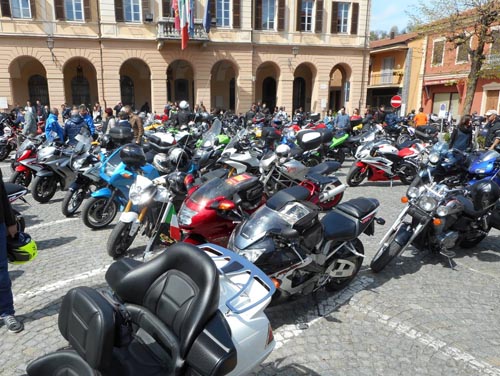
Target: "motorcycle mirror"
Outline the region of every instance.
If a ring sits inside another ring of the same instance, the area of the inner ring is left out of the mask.
[[[242,199],[240,195],[237,193],[236,192],[233,196],[233,201],[236,206],[240,206],[241,202],[242,204]]]

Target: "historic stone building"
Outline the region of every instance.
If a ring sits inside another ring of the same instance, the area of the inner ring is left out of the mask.
[[[38,99],[51,105],[86,103],[90,105],[97,101],[110,108],[120,101],[139,107],[148,101],[153,110],[161,111],[167,100],[176,101],[187,99],[193,105],[202,101],[208,109],[215,107],[243,112],[255,101],[266,102],[268,106],[285,105],[288,112],[298,107],[311,111],[323,111],[345,105],[349,109],[364,105],[369,54],[367,39],[370,0],[340,2],[328,0],[255,0],[251,1],[229,0],[198,1],[192,1],[195,10],[194,33],[185,50],[181,50],[180,36],[174,27],[170,0],[1,0],[0,37],[0,96],[9,107]],[[212,10],[211,28],[208,34],[201,23],[208,5]]]

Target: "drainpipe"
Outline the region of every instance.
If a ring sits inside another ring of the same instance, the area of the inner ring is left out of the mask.
[[[102,35],[101,24],[100,4],[100,0],[97,0],[97,10],[98,20],[97,18],[98,26],[98,33],[99,51],[100,59],[101,81],[101,90],[104,107],[105,109],[107,106],[105,91],[104,78],[103,57]]]
[[[361,94],[359,102],[359,107],[360,113],[362,110],[362,104],[364,100],[366,106],[366,91],[367,73],[366,75],[367,60],[369,56],[369,25],[371,6],[371,0],[367,0],[367,9],[365,25],[365,30],[363,59],[362,72],[361,90]]]

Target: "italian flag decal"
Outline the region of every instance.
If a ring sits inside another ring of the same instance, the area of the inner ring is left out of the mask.
[[[171,239],[178,241],[182,240],[181,239],[181,230],[180,230],[176,214],[175,209],[173,205],[170,205],[170,209],[166,217],[165,222],[170,224],[170,235]]]

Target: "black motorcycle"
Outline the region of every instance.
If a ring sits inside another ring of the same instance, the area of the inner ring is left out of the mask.
[[[320,219],[318,207],[306,201],[310,191],[299,185],[282,190],[274,195],[260,208],[234,230],[229,240],[228,247],[251,261],[273,279],[275,285],[279,286],[273,298],[276,302],[291,295],[310,293],[324,286],[331,291],[342,289],[352,281],[360,269],[364,256],[364,246],[358,238],[362,233],[374,235],[374,222],[383,224],[385,220],[375,217],[380,203],[376,199],[358,198],[342,203]]]
[[[451,188],[445,184],[433,181],[431,176],[431,182],[427,184],[412,184],[403,200],[409,202],[380,242],[380,248],[371,262],[371,269],[375,272],[380,272],[396,257],[402,254],[407,247],[411,245],[420,251],[429,250],[436,253],[440,253],[450,260],[455,254],[450,250],[456,246],[464,248],[472,248],[486,237],[492,227],[500,230],[500,210],[497,206],[497,201],[500,197],[500,188],[491,178],[480,180],[468,188]]]

